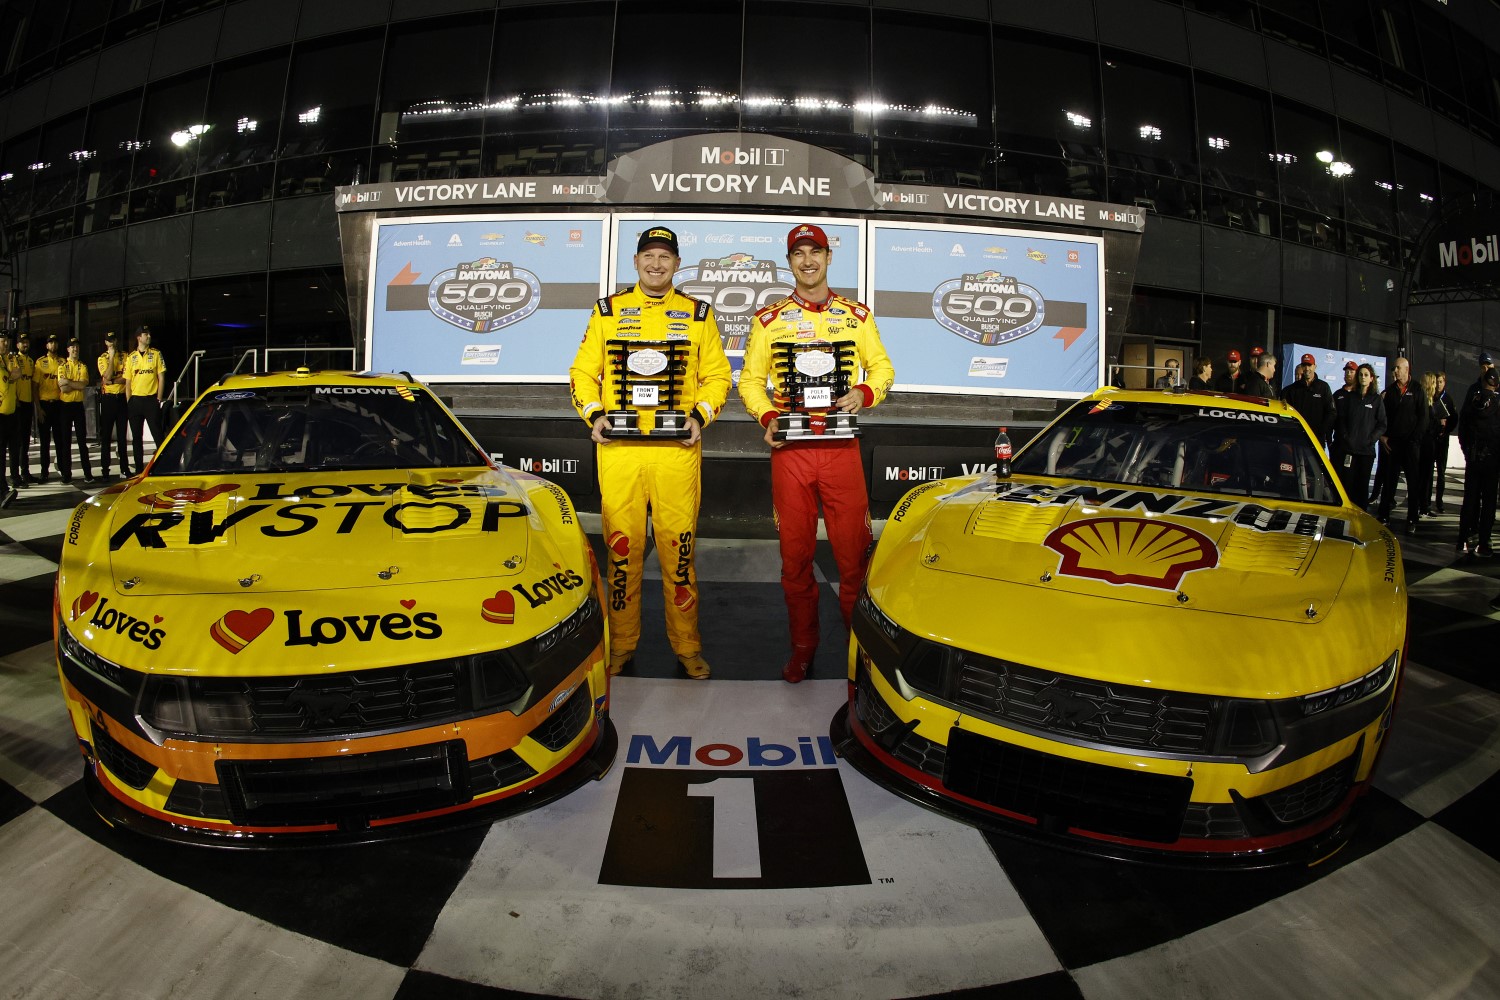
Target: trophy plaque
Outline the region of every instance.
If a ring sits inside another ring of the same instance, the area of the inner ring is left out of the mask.
[[[861,432],[855,415],[834,409],[837,400],[848,393],[857,368],[856,347],[854,341],[820,342],[783,341],[772,345],[772,372],[781,396],[787,401],[788,411],[778,416],[773,440],[842,439],[858,437]]]
[[[603,435],[612,438],[652,437],[670,439],[688,438],[691,434],[686,413],[681,408],[681,399],[690,343],[686,341],[641,341],[611,340],[606,342],[606,361],[613,374],[615,408],[604,413],[608,424]],[[642,409],[654,411],[654,424],[650,430],[642,429],[640,418]]]

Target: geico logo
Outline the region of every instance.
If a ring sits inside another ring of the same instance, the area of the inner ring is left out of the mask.
[[[680,586],[688,586],[690,582],[693,547],[693,532],[681,532],[678,537],[678,556],[674,576],[674,583]]]
[[[100,598],[97,609],[89,621],[93,625],[105,631],[112,631],[141,645],[146,649],[157,650],[166,634],[162,628],[152,628],[151,624],[113,608],[108,608],[108,598]]]
[[[513,585],[512,589],[524,597],[532,608],[539,607],[549,602],[555,597],[583,585],[583,579],[576,571],[569,569],[562,573],[554,574],[531,584],[530,589],[524,584]]]
[[[214,544],[237,526],[249,527],[263,515],[273,522],[257,526],[261,535],[273,538],[295,537],[316,529],[331,512],[335,512],[335,534],[351,534],[368,508],[383,507],[382,521],[405,534],[427,534],[455,530],[472,520],[473,510],[458,503],[441,502],[427,503],[410,502],[386,506],[381,500],[328,503],[293,503],[274,507],[268,504],[249,504],[216,521],[212,511],[143,513],[129,519],[110,537],[110,551],[117,551],[132,539],[143,548],[167,548],[165,535],[187,520],[187,546]],[[498,533],[502,520],[529,516],[530,510],[524,503],[510,500],[491,500],[484,503],[479,533]]]
[[[285,646],[335,644],[340,643],[352,635],[358,642],[370,642],[377,632],[386,639],[401,641],[415,638],[425,640],[439,638],[443,633],[435,612],[421,612],[411,616],[400,613],[354,615],[321,617],[313,620],[304,632],[301,621],[302,611],[286,611],[288,634]]]
[[[625,610],[627,603],[627,567],[629,560],[627,556],[610,561],[612,568],[610,597],[612,610],[621,611]]]
[[[744,740],[744,748],[728,743],[707,743],[694,750],[692,736],[673,736],[659,744],[654,736],[643,734],[632,734],[627,755],[627,764],[639,764],[644,760],[651,765],[684,767],[691,766],[692,762],[714,767],[734,766],[744,762],[747,766],[778,767],[792,764],[836,766],[837,760],[829,736],[797,736],[795,748],[783,743],[766,742],[754,736]]]

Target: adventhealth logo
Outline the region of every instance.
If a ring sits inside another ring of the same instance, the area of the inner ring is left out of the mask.
[[[627,755],[627,764],[647,763],[657,766],[688,767],[695,763],[716,767],[728,767],[743,764],[750,767],[780,767],[797,763],[810,766],[835,766],[837,761],[831,740],[828,736],[797,736],[795,747],[782,743],[767,742],[755,737],[748,737],[742,746],[720,742],[703,744],[694,749],[692,736],[673,736],[659,744],[653,735],[632,734]]]

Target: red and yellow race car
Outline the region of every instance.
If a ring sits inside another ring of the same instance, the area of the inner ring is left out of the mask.
[[[81,504],[67,523],[56,587],[57,657],[66,706],[84,756],[88,798],[106,822],[171,839],[240,847],[285,842],[352,842],[505,815],[547,802],[606,772],[614,755],[598,571],[567,493],[550,482],[496,466],[426,387],[405,377],[303,371],[231,377],[208,389],[177,423],[144,473]]]
[[[833,739],[861,772],[907,798],[971,823],[1122,858],[1189,858],[1231,866],[1319,860],[1346,842],[1354,804],[1367,789],[1391,721],[1407,642],[1407,597],[1398,543],[1387,529],[1348,501],[1321,450],[1295,411],[1279,402],[1214,394],[1103,389],[1071,406],[1018,454],[1009,473],[938,481],[913,488],[895,507],[873,557],[851,638],[848,703],[833,721]]]

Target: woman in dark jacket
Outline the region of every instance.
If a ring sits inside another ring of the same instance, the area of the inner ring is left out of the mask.
[[[1455,402],[1448,392],[1445,372],[1437,372],[1437,405],[1441,410],[1441,420],[1434,452],[1435,471],[1432,509],[1439,514],[1444,513],[1443,499],[1450,440],[1456,432],[1461,401]]]
[[[1341,460],[1337,470],[1344,489],[1353,503],[1362,508],[1368,507],[1370,474],[1379,440],[1386,430],[1385,412],[1374,369],[1370,364],[1361,364],[1357,370],[1355,388],[1340,401],[1336,417],[1337,438],[1341,443]]]
[[[1419,451],[1419,465],[1421,481],[1417,486],[1420,500],[1420,515],[1429,516],[1431,512],[1430,500],[1435,473],[1437,443],[1446,415],[1446,410],[1438,398],[1438,375],[1434,372],[1427,372],[1422,375],[1420,385],[1421,393],[1429,412],[1425,429],[1420,440]]]

